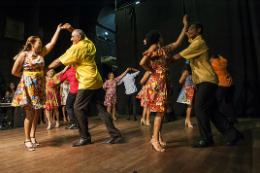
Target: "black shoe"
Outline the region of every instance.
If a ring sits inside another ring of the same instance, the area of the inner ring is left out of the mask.
[[[137,121],[137,118],[135,117],[134,116],[133,121]]]
[[[226,142],[222,142],[221,145],[224,146],[235,146],[236,144],[245,140],[244,136],[239,132],[238,132],[237,136],[234,140]]]
[[[214,142],[213,141],[207,142],[203,140],[201,140],[193,144],[191,144],[192,149],[193,148],[201,148],[208,147],[214,145]]]
[[[91,144],[91,139],[87,139],[81,138],[79,141],[73,144],[72,145],[71,143],[72,147],[76,147],[83,146],[89,144]]]
[[[111,137],[108,141],[104,141],[103,144],[113,144],[119,142],[121,140],[121,136],[113,138]]]
[[[78,129],[76,125],[77,124],[72,124],[69,126],[64,128],[67,129]]]

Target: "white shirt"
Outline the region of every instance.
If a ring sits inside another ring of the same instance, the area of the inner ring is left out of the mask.
[[[141,72],[140,71],[130,74],[128,73],[116,84],[119,85],[123,82],[124,82],[125,89],[125,93],[128,95],[135,93],[137,90],[136,86],[135,85],[135,77]]]

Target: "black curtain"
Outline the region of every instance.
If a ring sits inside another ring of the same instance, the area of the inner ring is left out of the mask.
[[[142,53],[148,48],[143,45],[143,40],[147,32],[154,29],[160,31],[164,38],[165,44],[169,44],[175,41],[183,28],[182,20],[184,13],[188,14],[192,21],[199,21],[203,23],[204,27],[204,31],[203,36],[212,52],[216,52],[224,57],[228,60],[228,69],[233,78],[236,90],[234,99],[238,116],[243,117],[259,117],[258,113],[260,103],[258,98],[260,94],[259,89],[259,66],[260,62],[259,51],[259,36],[258,38],[259,24],[255,21],[259,16],[258,8],[260,3],[255,0],[248,1],[244,0],[239,1],[235,0],[225,1],[227,0],[202,0],[198,1],[194,0],[175,0],[171,1],[165,0],[159,1],[147,1],[140,4],[117,11],[116,15],[117,33],[117,47],[118,71],[119,74],[125,70],[129,66],[139,69],[141,72],[137,84],[139,91],[141,86],[138,84],[144,72],[144,70],[138,65],[142,57]],[[185,105],[176,102],[181,86],[178,82],[182,72],[182,68],[185,60],[181,60],[172,65],[171,81],[173,86],[172,106],[177,115],[185,115]],[[125,96],[124,91],[124,87],[119,87],[118,94],[118,108],[120,113],[123,113]],[[185,40],[180,48],[174,51],[172,55],[176,54],[188,46],[187,40]]]

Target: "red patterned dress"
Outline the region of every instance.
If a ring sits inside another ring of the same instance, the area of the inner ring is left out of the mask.
[[[44,66],[45,64],[43,56],[39,55],[34,56],[34,55],[27,52],[25,52],[26,56],[23,65],[23,74],[21,77],[12,101],[12,106],[21,106],[21,108],[27,110],[42,109],[45,102],[45,87],[44,70]]]
[[[172,111],[171,108],[171,101],[170,94],[171,90],[170,73],[171,57],[169,54],[170,48],[171,47],[167,46],[166,47],[160,48],[156,51],[150,52],[147,51],[143,53],[144,56],[148,56],[150,59],[151,66],[153,70],[153,73],[147,82],[145,91],[140,97],[146,100],[151,112],[164,112],[168,113]]]
[[[105,99],[104,104],[106,106],[112,106],[112,105],[117,103],[117,98],[116,91],[117,83],[119,82],[119,78],[115,78],[113,81],[107,80],[103,85],[103,87],[106,91]]]
[[[44,107],[45,109],[50,110],[55,108],[53,107],[59,107],[61,103],[60,96],[57,86],[61,81],[62,79],[63,73],[60,72],[52,77],[53,78],[47,78],[46,76],[46,101]]]

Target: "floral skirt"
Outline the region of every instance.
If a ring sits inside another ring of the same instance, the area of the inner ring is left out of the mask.
[[[16,91],[13,98],[12,102],[12,106],[21,106],[22,109],[27,110],[42,109],[45,102],[45,80],[44,76],[30,76],[22,75]]]
[[[104,104],[106,106],[112,106],[112,105],[117,103],[117,95],[115,94],[106,94]]]
[[[182,89],[177,99],[177,102],[180,103],[191,105],[193,101],[195,93],[195,90],[196,84],[193,84],[189,86],[187,85],[183,85]]]
[[[163,112],[168,113],[172,111],[171,108],[171,100],[170,95],[171,89],[171,85],[170,81],[168,82],[160,80],[158,80],[158,77],[154,75],[151,77],[150,77],[145,86],[138,94],[146,103],[151,112]]]

